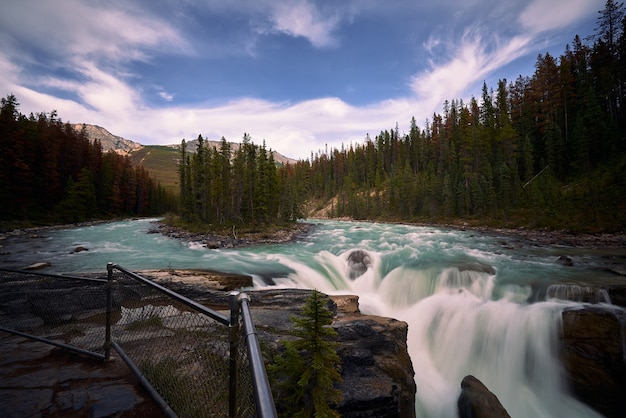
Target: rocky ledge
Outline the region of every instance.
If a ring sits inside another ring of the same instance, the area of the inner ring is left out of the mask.
[[[595,305],[589,304],[579,308],[565,309],[562,314],[562,331],[560,338],[565,368],[570,387],[578,398],[600,412],[607,417],[623,417],[626,410],[626,344],[626,310],[619,306],[603,304]]]
[[[339,387],[344,399],[337,408],[342,417],[354,418],[367,417],[415,417],[415,396],[416,390],[413,368],[407,347],[408,324],[389,318],[361,314],[358,305],[358,297],[354,295],[330,296],[329,307],[334,313],[333,327],[338,332],[339,354],[342,364],[342,382]],[[301,312],[310,291],[301,289],[282,289],[278,290],[258,290],[248,291],[251,300],[252,314],[261,345],[264,349],[267,362],[277,352],[282,340],[293,338],[293,325],[290,318]],[[222,291],[218,291],[208,282],[199,285],[200,281],[179,280],[162,272],[156,275],[152,272],[145,271],[141,274],[165,285],[172,290],[215,309],[227,309],[227,299]],[[220,287],[227,286],[229,279],[224,279]]]
[[[353,295],[331,296],[330,308],[336,314],[332,327],[337,330],[343,381],[339,387],[344,399],[337,408],[342,417],[415,417],[415,391],[414,372],[407,348],[407,337],[408,325],[404,322],[389,318],[360,314],[358,308],[358,297]],[[299,314],[310,291],[293,289],[248,292],[252,301],[255,324],[262,346],[268,347],[271,353],[277,352],[281,340],[291,338],[293,325],[289,318]]]

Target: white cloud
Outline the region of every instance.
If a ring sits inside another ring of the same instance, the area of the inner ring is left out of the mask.
[[[468,88],[478,82],[482,81],[488,74],[527,53],[531,39],[527,37],[515,37],[503,42],[492,35],[487,42],[485,35],[478,29],[471,30],[467,29],[458,42],[450,42],[445,45],[446,56],[451,57],[446,61],[438,63],[431,62],[431,68],[414,76],[411,81],[411,88],[420,100],[426,103],[430,103],[431,107],[440,106],[444,101],[462,97]]]
[[[313,46],[318,47],[325,47],[334,46],[336,42],[332,35],[334,29],[340,20],[335,16],[326,17],[321,15],[314,4],[304,1],[300,1],[295,4],[281,3],[275,8],[272,18],[274,22],[274,29],[292,36],[299,37],[304,37],[310,41]]]
[[[9,41],[22,42],[36,46],[51,56],[60,57],[68,55],[98,57],[105,58],[110,61],[146,59],[149,49],[165,48],[175,51],[188,51],[188,45],[178,31],[165,21],[133,7],[126,2],[119,2],[116,6],[88,3],[78,0],[67,0],[62,2],[22,0],[3,5],[3,11],[0,15],[0,35],[6,39],[8,34]]]
[[[527,29],[536,34],[547,31],[560,29],[569,25],[583,18],[590,16],[602,6],[598,0],[533,0],[521,14],[519,19],[522,25]]]
[[[174,94],[170,94],[164,91],[159,91],[158,94],[161,98],[169,102],[171,102],[174,98]]]

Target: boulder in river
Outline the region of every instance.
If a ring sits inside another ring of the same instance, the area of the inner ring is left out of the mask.
[[[371,265],[371,258],[367,252],[362,250],[353,250],[348,256],[348,274],[351,279],[355,279],[360,276],[364,274]]]
[[[482,382],[472,375],[468,375],[462,380],[461,385],[462,390],[457,403],[459,418],[510,418],[510,416],[498,399],[492,392],[488,390]]]

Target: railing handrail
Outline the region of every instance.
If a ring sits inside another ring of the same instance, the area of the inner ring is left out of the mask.
[[[46,273],[28,270],[24,270],[5,268],[0,268],[0,271],[22,274],[30,275],[34,275],[44,277],[56,278],[76,280],[96,282],[103,283],[107,283],[107,279],[101,278],[95,278],[66,275],[62,274]]]
[[[229,317],[219,312],[213,310],[186,297],[179,294],[156,283],[126,269],[114,263],[107,263],[107,270],[115,269],[120,271],[132,278],[151,287],[168,296],[186,305],[191,308],[200,312],[219,322],[224,325],[228,326],[230,323]]]
[[[262,355],[257,333],[253,322],[249,304],[250,300],[246,293],[241,293],[238,298],[242,316],[244,337],[247,345],[249,363],[252,377],[255,400],[257,408],[257,415],[262,418],[270,418],[277,417],[277,413],[274,402]]]

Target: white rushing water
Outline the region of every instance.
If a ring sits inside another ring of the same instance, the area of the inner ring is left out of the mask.
[[[14,247],[5,267],[19,267],[33,261],[50,261],[56,272],[105,271],[106,263],[112,261],[130,269],[201,268],[253,275],[256,288],[273,287],[315,288],[329,294],[358,294],[362,312],[393,317],[409,323],[408,346],[414,367],[417,390],[416,410],[419,417],[454,417],[462,378],[470,373],[478,378],[496,395],[512,417],[593,417],[599,415],[570,396],[566,386],[557,348],[561,309],[577,304],[571,295],[587,291],[583,285],[576,288],[558,283],[573,280],[600,281],[603,273],[592,269],[594,262],[581,256],[574,263],[591,268],[570,268],[555,262],[565,249],[526,246],[507,238],[440,228],[349,222],[320,221],[310,233],[295,243],[219,250],[209,250],[196,243],[185,243],[157,234],[145,234],[150,228],[150,219],[112,223],[50,232],[35,244],[28,241]],[[548,295],[547,300],[539,300],[531,285],[543,287]],[[596,296],[601,304],[609,302],[607,295]],[[77,246],[85,246],[89,251],[72,253]]]

